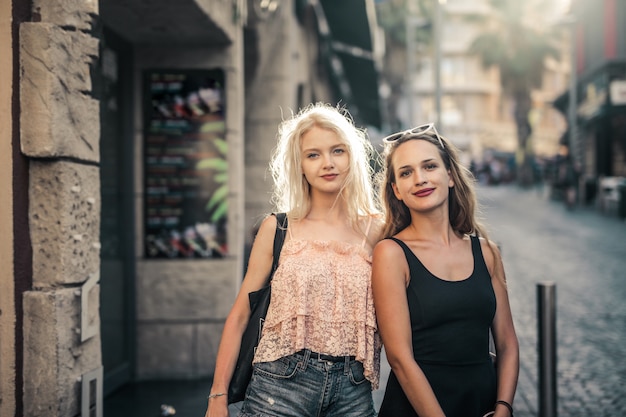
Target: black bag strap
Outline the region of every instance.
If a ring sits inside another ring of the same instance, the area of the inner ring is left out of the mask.
[[[274,272],[277,268],[281,250],[285,239],[288,223],[288,221],[286,213],[274,213],[277,221],[277,225],[274,239],[273,252],[273,260],[271,272],[269,277],[268,282],[269,283],[273,277]]]

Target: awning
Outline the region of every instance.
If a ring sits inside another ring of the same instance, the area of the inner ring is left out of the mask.
[[[579,122],[585,123],[617,113],[623,113],[626,107],[626,103],[621,102],[618,97],[619,92],[619,83],[626,79],[626,61],[609,61],[592,71],[588,72],[579,79],[576,86],[577,92],[576,114]],[[553,101],[553,106],[563,114],[567,116],[570,99],[569,91],[565,91]]]
[[[231,35],[224,24],[206,12],[200,1],[196,0],[108,0],[99,2],[100,17],[107,27],[134,44],[149,45],[167,45],[204,46],[227,45],[232,43]]]
[[[376,26],[375,10],[373,0],[313,0],[312,4],[316,13],[321,41],[326,43],[326,63],[332,78],[331,82],[335,91],[337,100],[346,104],[356,121],[380,129],[382,123],[379,90],[379,66],[376,60],[375,45],[373,36]]]

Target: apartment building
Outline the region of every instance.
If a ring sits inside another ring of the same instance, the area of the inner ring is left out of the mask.
[[[470,17],[478,15],[484,21],[494,14],[487,0],[448,0],[440,3],[440,25],[441,31],[439,45],[423,46],[415,52],[417,62],[411,88],[407,88],[404,106],[412,108],[411,118],[415,124],[438,120],[443,133],[462,149],[466,160],[481,161],[495,154],[515,155],[517,147],[516,127],[513,117],[513,103],[502,91],[498,68],[484,68],[479,58],[469,53],[470,44],[481,33],[482,27],[478,20]],[[564,117],[551,106],[551,102],[567,86],[569,63],[566,53],[562,60],[548,59],[546,63],[543,86],[532,93],[532,109],[529,119],[534,129],[530,140],[534,155],[553,156],[558,150],[558,142],[566,127]],[[550,7],[545,17],[545,25],[552,24],[562,10]],[[435,74],[439,68],[439,81]],[[406,105],[412,99],[412,106]],[[408,120],[406,112],[403,117]]]

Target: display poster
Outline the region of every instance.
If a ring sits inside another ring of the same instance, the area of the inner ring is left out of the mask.
[[[150,258],[218,258],[227,255],[228,185],[227,143],[225,133],[224,76],[222,70],[178,70],[168,71],[158,70],[145,72],[146,112],[144,134],[144,155],[145,257]]]

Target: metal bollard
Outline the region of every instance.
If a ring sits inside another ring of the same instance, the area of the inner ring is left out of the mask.
[[[557,417],[557,391],[556,368],[556,286],[554,282],[544,282],[537,285],[538,331],[538,358],[539,400],[539,417]]]

